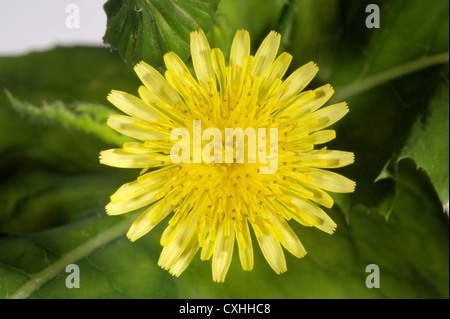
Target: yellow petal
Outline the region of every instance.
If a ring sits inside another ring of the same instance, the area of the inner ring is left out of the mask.
[[[205,244],[202,248],[200,259],[203,260],[209,260],[213,254],[214,252],[215,245],[215,241],[209,237],[207,238],[206,239]]]
[[[161,163],[160,161],[152,161],[149,154],[134,154],[125,152],[123,149],[111,149],[100,152],[100,163],[110,166],[122,168],[144,168]]]
[[[285,72],[287,71],[292,59],[292,55],[285,52],[283,52],[275,61],[270,67],[265,76],[264,81],[260,89],[259,100],[264,101],[267,97],[269,93],[269,89],[272,84],[275,80],[280,79],[284,76]]]
[[[129,200],[117,202],[111,202],[106,206],[106,210],[108,215],[117,215],[127,213],[148,205],[156,201],[155,196],[159,191],[159,188],[154,190],[150,191],[134,197]]]
[[[245,30],[238,30],[233,40],[230,53],[230,61],[229,66],[233,68],[237,65],[242,69],[245,59],[250,53],[250,38],[249,33]]]
[[[173,52],[170,52],[164,55],[164,61],[167,68],[168,69],[173,71],[177,77],[181,78],[184,73],[190,73],[189,70],[182,60],[180,59],[178,55]]]
[[[135,142],[127,142],[123,144],[123,149],[126,153],[139,154],[154,154],[155,152],[156,151],[152,148],[147,147],[146,148],[145,143]]]
[[[300,143],[309,144],[311,144],[316,145],[325,143],[332,140],[337,137],[336,136],[336,132],[333,130],[320,130],[322,131],[315,132],[297,141]]]
[[[143,183],[139,180],[123,184],[110,198],[112,203],[117,203],[119,202],[131,200],[136,197],[144,194],[159,188],[163,185],[166,180],[161,176],[156,175],[154,179],[146,178]]]
[[[188,226],[184,225],[183,220],[179,221],[181,226],[173,238],[168,245],[164,247],[161,253],[160,257],[158,261],[158,265],[164,269],[169,269],[190,245],[192,245],[193,237],[197,240],[196,231],[196,225],[197,217],[196,215]]]
[[[309,132],[313,132],[318,131],[329,126],[333,124],[339,120],[348,113],[349,110],[347,104],[344,102],[342,102],[337,104],[331,105],[318,110],[312,113],[303,120],[301,121],[306,121],[311,118],[317,118],[317,124],[313,125],[307,129]]]
[[[140,86],[138,92],[141,98],[148,106],[150,108],[160,115],[160,117],[169,119],[181,125],[183,122],[180,118],[180,114],[175,113],[173,106],[161,100],[151,91],[145,86]]]
[[[342,193],[349,193],[354,191],[355,187],[355,182],[339,174],[327,170],[308,168],[308,174],[311,178],[307,183],[314,186],[333,192]]]
[[[184,219],[180,217],[180,213],[176,212],[172,217],[168,224],[169,224],[164,231],[161,236],[160,240],[160,244],[164,247],[168,246],[172,241],[175,237],[182,226],[183,224]]]
[[[311,100],[304,104],[299,107],[299,116],[303,116],[313,112],[321,107],[333,96],[334,92],[334,90],[332,86],[328,84],[327,84],[313,90],[315,97]]]
[[[112,104],[125,113],[135,118],[140,119],[144,121],[151,122],[156,122],[161,116],[148,106],[145,102],[138,98],[128,93],[120,91],[112,90],[107,98]]]
[[[312,193],[313,195],[311,199],[312,200],[318,204],[323,206],[327,208],[331,208],[333,206],[334,202],[332,198],[328,193],[317,187],[315,187],[307,185],[302,185],[302,187],[303,187]]]
[[[217,282],[222,282],[224,281],[230,265],[231,263],[233,252],[235,238],[235,234],[234,230],[230,231],[228,236],[225,236],[225,225],[223,224],[220,228],[217,239],[213,256],[212,262],[212,266],[213,280]],[[231,223],[231,220],[228,221]]]
[[[300,158],[302,162],[302,165],[315,167],[322,168],[337,168],[345,166],[354,163],[354,153],[350,152],[331,150],[327,150],[325,151],[315,151],[301,154]],[[326,165],[321,165],[324,163]]]
[[[329,100],[334,93],[334,89],[328,84],[323,86],[316,89],[312,91],[307,91],[308,92],[312,92],[313,96],[309,98],[305,101],[305,99],[302,99],[302,95],[307,92],[304,92],[299,95],[286,106],[286,108],[294,108],[298,111],[291,117],[291,121],[296,120],[308,115],[322,106]]]
[[[191,94],[190,87],[187,81],[185,81],[183,76],[179,77],[177,76],[173,70],[169,69],[165,72],[165,76],[168,82],[183,98],[185,102],[185,104],[189,105],[189,102],[191,98]],[[185,73],[186,75],[189,74],[190,78],[192,76],[190,73]]]
[[[304,256],[307,253],[297,236],[286,221],[282,218],[275,216],[267,210],[268,215],[270,216],[272,221],[276,223],[280,230],[282,231],[284,239],[281,243],[290,253],[299,258]]]
[[[179,105],[183,103],[176,91],[172,88],[162,75],[155,69],[153,67],[142,61],[135,66],[134,69],[140,79],[145,86],[163,101],[171,105],[179,103]]]
[[[278,274],[285,272],[287,269],[284,253],[280,244],[267,228],[263,225],[252,224],[252,226],[255,230],[255,234],[257,234],[257,240],[265,258],[273,270]]]
[[[133,242],[140,238],[146,234],[150,231],[170,213],[172,209],[172,205],[165,205],[164,200],[162,200],[144,211],[134,222],[127,233],[127,237]]]
[[[253,269],[254,261],[253,249],[250,231],[247,220],[243,220],[243,228],[239,230],[237,223],[234,224],[235,228],[236,237],[238,245],[239,251],[239,255],[242,268],[246,271],[249,271]]]
[[[230,60],[229,67],[231,67],[231,82],[233,83],[242,81],[243,73],[243,68],[246,58],[250,53],[250,37],[248,32],[244,30],[238,30],[233,40],[230,53]]]
[[[226,88],[226,74],[225,59],[223,54],[221,50],[216,48],[217,49],[213,49],[211,53],[212,57],[212,65],[219,83],[221,95],[223,96],[224,92]]]
[[[276,117],[282,115],[290,118],[285,123],[298,122],[298,115],[301,111],[299,110],[310,101],[312,101],[316,96],[313,90],[305,91],[292,98],[288,101],[284,103],[278,104],[273,112]]]
[[[148,141],[158,139],[162,139],[166,136],[163,133],[154,131],[136,126],[137,120],[131,117],[120,115],[111,115],[108,119],[107,124],[112,128],[118,132],[127,136],[144,141]]]
[[[285,80],[279,89],[280,95],[279,99],[279,103],[280,103],[293,97],[302,91],[311,81],[314,77],[318,71],[317,65],[313,62],[309,62],[296,70]]]
[[[332,219],[320,208],[314,204],[307,200],[294,196],[291,197],[291,202],[295,205],[302,211],[306,214],[313,218],[317,222],[314,226],[321,230],[330,234],[334,232],[336,225]]]
[[[264,76],[274,60],[277,54],[279,48],[281,37],[277,32],[271,31],[268,35],[263,41],[257,51],[255,55],[255,61],[254,65],[253,74],[256,77],[264,77]]]
[[[198,80],[206,90],[209,86],[207,81],[211,78],[214,78],[214,70],[212,65],[211,54],[211,50],[208,42],[203,30],[191,32],[190,36],[191,42],[191,55],[194,68]]]
[[[165,75],[165,77],[169,84],[183,97],[186,103],[190,98],[189,84],[183,79],[183,74],[191,74],[189,70],[182,60],[173,52],[168,52],[164,57],[165,64],[167,68]]]
[[[197,240],[196,236],[192,236],[186,247],[170,267],[169,272],[173,275],[178,277],[189,265],[197,252],[199,248],[198,240]]]

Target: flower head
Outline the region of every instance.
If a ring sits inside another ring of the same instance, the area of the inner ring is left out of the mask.
[[[328,84],[313,90],[303,91],[318,71],[317,65],[311,62],[299,68],[283,80],[292,58],[288,53],[277,54],[280,42],[280,34],[271,31],[254,55],[250,55],[250,38],[247,31],[241,30],[237,32],[232,44],[228,66],[220,49],[211,49],[202,30],[191,33],[191,53],[195,77],[175,53],[169,52],[163,57],[167,68],[164,76],[143,61],[134,68],[144,85],[139,88],[139,97],[113,90],[108,97],[109,101],[129,116],[113,114],[108,121],[109,127],[139,141],[125,143],[122,148],[103,151],[100,157],[101,163],[115,167],[143,169],[137,180],[124,185],[115,192],[106,208],[108,215],[117,215],[147,207],[129,229],[127,236],[134,241],[146,234],[170,214],[170,219],[161,239],[162,251],[158,264],[177,277],[183,272],[200,249],[201,260],[212,259],[213,281],[223,282],[231,262],[235,243],[237,243],[241,265],[244,270],[251,270],[254,264],[251,232],[253,231],[265,258],[276,273],[283,273],[287,270],[283,247],[297,258],[307,253],[288,222],[292,219],[305,226],[312,226],[331,234],[337,226],[319,205],[330,209],[334,201],[327,192],[353,192],[355,184],[352,180],[325,169],[346,166],[354,161],[353,153],[317,147],[335,138],[335,131],[326,128],[342,118],[349,111],[345,102],[323,107],[335,91]]]

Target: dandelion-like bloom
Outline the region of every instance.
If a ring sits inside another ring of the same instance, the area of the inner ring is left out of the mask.
[[[254,263],[251,228],[268,263],[277,274],[287,271],[283,247],[297,258],[307,253],[288,222],[292,219],[305,226],[312,226],[331,234],[337,226],[319,205],[330,209],[334,201],[326,191],[346,193],[354,191],[355,183],[347,178],[325,169],[346,166],[354,161],[354,153],[315,147],[335,138],[335,130],[324,129],[341,119],[349,110],[345,102],[323,107],[335,91],[328,84],[313,90],[303,91],[319,70],[311,61],[282,80],[293,57],[287,53],[277,54],[280,43],[280,34],[271,31],[254,55],[250,55],[250,38],[247,31],[241,30],[237,32],[232,44],[228,67],[221,49],[211,49],[202,30],[191,33],[191,55],[196,79],[177,55],[171,52],[163,56],[167,69],[164,76],[143,61],[134,68],[144,85],[139,88],[139,97],[113,90],[108,97],[109,101],[129,116],[113,115],[108,119],[108,125],[120,133],[141,141],[125,143],[122,148],[103,151],[100,156],[101,163],[115,167],[143,169],[137,180],[123,185],[112,196],[106,210],[109,215],[118,215],[146,207],[145,211],[133,223],[126,236],[133,242],[147,233],[170,214],[168,225],[161,237],[162,252],[158,264],[176,277],[183,272],[199,250],[202,261],[212,259],[212,274],[214,282],[224,281],[231,262],[236,241],[243,270],[252,270]],[[244,134],[247,140],[240,140],[226,137],[226,128],[258,129],[258,154],[272,155],[255,158],[248,150],[244,161],[237,160],[246,147],[250,150],[252,139],[250,134]],[[226,138],[213,147],[208,143],[212,136],[196,136],[195,123],[201,123],[200,129],[214,128]],[[173,138],[172,133],[181,127],[190,134],[184,144]],[[233,162],[224,161],[228,145],[237,150],[232,155]],[[277,133],[274,140],[260,134],[275,128]],[[173,162],[171,155],[179,155],[184,148],[184,161]],[[267,168],[272,159],[277,167],[262,174],[261,169]],[[182,146],[172,153],[176,145]]]

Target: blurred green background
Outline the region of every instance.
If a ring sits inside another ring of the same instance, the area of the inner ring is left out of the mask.
[[[118,40],[119,53],[103,48],[81,47],[62,47],[19,57],[0,57],[0,298],[355,298],[449,298],[449,219],[443,208],[448,201],[449,185],[449,75],[448,57],[449,2],[445,0],[352,1],[348,0],[223,0],[218,3],[213,0],[200,7],[201,1],[185,1],[185,10],[205,13],[200,24],[210,28],[208,37],[213,47],[220,47],[227,55],[234,33],[239,29],[248,29],[252,38],[253,53],[267,33],[272,29],[283,30],[282,49],[293,55],[292,70],[312,60],[318,64],[320,71],[310,87],[331,83],[337,94],[332,102],[347,101],[351,112],[335,126],[337,137],[327,148],[354,151],[356,158],[355,164],[337,171],[358,182],[355,194],[333,195],[337,203],[328,212],[338,225],[337,231],[331,236],[317,230],[290,223],[309,253],[300,260],[286,253],[288,272],[277,276],[266,263],[255,241],[255,268],[250,272],[242,271],[236,251],[225,284],[212,283],[210,261],[201,261],[197,257],[179,279],[156,266],[160,251],[159,239],[167,220],[135,243],[130,243],[125,234],[135,216],[106,217],[104,207],[112,193],[121,185],[136,178],[138,171],[105,167],[98,163],[98,151],[119,145],[124,139],[107,128],[105,122],[108,115],[117,112],[105,99],[111,88],[136,94],[139,82],[131,67],[122,60],[148,52],[148,45],[157,46],[162,53],[166,49],[186,50],[162,37],[152,37],[151,28],[158,28],[164,34],[175,20],[163,11],[154,26],[131,18],[110,36],[109,43]],[[67,289],[65,266],[76,263],[80,269],[80,288]],[[143,33],[135,34],[135,40],[150,39],[145,47],[120,44],[120,34],[133,34],[133,27],[142,26]],[[366,28],[367,4],[377,4],[380,9],[380,28]],[[366,267],[376,263],[380,270],[380,288],[366,288]],[[175,29],[181,40],[189,27],[188,23]],[[159,1],[146,0],[157,5]]]

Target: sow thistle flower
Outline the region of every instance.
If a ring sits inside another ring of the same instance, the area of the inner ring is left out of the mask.
[[[164,76],[143,61],[135,66],[135,71],[144,85],[138,89],[139,97],[124,92],[112,90],[107,99],[127,115],[112,115],[108,120],[108,125],[115,130],[138,141],[125,143],[122,148],[106,150],[100,153],[100,162],[114,167],[142,169],[140,176],[135,180],[120,187],[112,196],[106,210],[109,215],[124,214],[146,206],[145,211],[135,220],[127,234],[131,241],[137,240],[170,215],[167,227],[161,237],[162,252],[157,264],[178,277],[187,267],[199,250],[201,260],[212,260],[213,281],[223,282],[228,271],[236,242],[242,269],[249,271],[254,267],[253,233],[267,262],[278,275],[287,270],[283,247],[299,259],[307,253],[289,224],[292,219],[304,226],[313,226],[327,233],[333,233],[336,225],[320,206],[331,208],[334,201],[326,191],[345,193],[354,191],[355,183],[347,178],[325,169],[346,166],[354,161],[354,153],[327,149],[321,145],[335,138],[335,130],[324,129],[341,119],[349,110],[345,102],[323,107],[333,94],[333,88],[328,84],[313,90],[304,91],[319,69],[312,61],[283,79],[293,56],[284,52],[277,57],[281,36],[275,32],[269,32],[254,56],[250,54],[250,37],[246,30],[237,31],[232,44],[228,67],[221,49],[211,49],[203,30],[191,32],[191,53],[195,77],[175,53],[169,52],[163,57],[167,69]],[[247,134],[241,139],[226,136],[226,128],[241,129],[254,128],[258,133],[258,153],[266,156],[255,158],[249,150],[254,138]],[[199,129],[216,128],[225,138],[211,147],[212,136],[198,136],[195,123],[201,123]],[[182,144],[172,133],[180,128],[189,133]],[[224,160],[227,146],[235,150],[232,162]],[[276,161],[276,167],[269,172],[261,173],[272,161]],[[270,129],[277,129],[277,135],[269,136]],[[172,161],[178,155],[185,158],[181,161]],[[248,154],[239,161],[245,148]],[[178,142],[180,147],[173,151]]]

